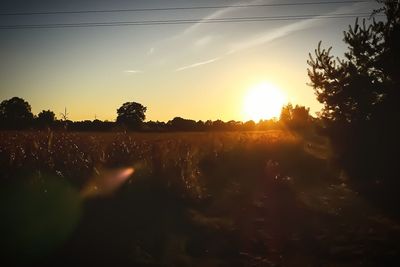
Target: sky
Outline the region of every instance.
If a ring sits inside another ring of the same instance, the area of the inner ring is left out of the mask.
[[[312,115],[322,108],[317,101],[307,75],[307,59],[321,40],[324,47],[333,47],[332,54],[342,57],[347,47],[343,42],[343,31],[348,29],[349,24],[354,24],[355,18],[345,18],[321,19],[321,15],[370,12],[379,6],[373,1],[358,3],[342,3],[318,5],[303,5],[252,7],[227,7],[215,9],[202,9],[190,10],[180,9],[125,12],[31,15],[4,15],[4,13],[30,13],[38,12],[164,8],[210,6],[247,5],[317,2],[332,2],[325,0],[296,1],[292,0],[279,1],[259,0],[242,1],[206,0],[160,0],[156,1],[142,0],[131,1],[123,0],[107,1],[103,0],[35,1],[3,0],[0,7],[0,101],[16,96],[21,97],[30,103],[34,114],[49,109],[55,112],[57,116],[67,108],[71,120],[115,120],[117,108],[126,102],[138,102],[147,107],[146,120],[167,121],[177,116],[198,120],[243,120],[243,102],[249,90],[258,84],[266,82],[273,84],[283,92],[289,102],[310,107]],[[75,27],[28,29],[1,29],[5,25],[57,24],[99,22],[175,20],[190,19],[195,23],[184,24],[89,27]],[[196,23],[200,20],[241,17],[299,16],[300,15],[314,15],[305,19],[222,23]]]

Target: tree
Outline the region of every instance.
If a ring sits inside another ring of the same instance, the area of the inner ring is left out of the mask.
[[[174,119],[169,121],[167,124],[170,128],[171,130],[182,131],[194,131],[196,128],[196,121],[179,117],[175,117]]]
[[[280,115],[280,121],[284,123],[285,124],[289,123],[292,119],[292,113],[293,107],[291,103],[288,103],[288,104],[282,107]]]
[[[43,127],[44,126],[49,127],[53,125],[56,119],[55,113],[53,111],[47,110],[43,110],[38,114],[37,119],[39,126]]]
[[[256,126],[256,124],[253,120],[249,120],[249,121],[243,123],[243,129],[246,131],[250,131],[255,130]]]
[[[134,129],[139,129],[145,119],[145,112],[147,111],[147,107],[146,107],[139,103],[133,102],[125,102],[121,107],[117,109],[117,123],[121,124],[129,128]]]
[[[165,122],[155,121],[149,121],[145,123],[145,130],[150,131],[158,131],[156,132],[165,131],[166,129],[166,124]]]
[[[297,130],[304,129],[309,126],[311,121],[311,117],[309,113],[310,109],[305,107],[305,106],[296,105],[295,107],[290,103],[283,107],[282,108],[280,116],[280,121],[289,127]]]
[[[310,109],[311,108],[307,108],[304,106],[296,105],[292,112],[292,121],[293,127],[298,128],[304,128],[308,126],[311,121],[311,117],[309,113]]]
[[[319,102],[324,105],[320,117],[324,123],[326,132],[332,143],[339,161],[352,178],[362,180],[363,186],[368,189],[367,183],[378,192],[376,184],[381,184],[385,190],[393,190],[397,193],[400,182],[398,178],[397,162],[400,149],[400,143],[396,129],[400,122],[400,111],[398,107],[400,98],[400,0],[391,1],[379,1],[384,6],[372,14],[382,13],[386,14],[386,20],[379,21],[373,20],[368,26],[365,20],[360,24],[357,19],[355,25],[344,33],[344,42],[348,44],[348,50],[345,54],[345,59],[338,59],[330,55],[331,49],[323,49],[320,42],[315,52],[315,57],[310,55],[308,74]]]
[[[2,101],[0,105],[0,120],[3,127],[11,129],[20,129],[25,128],[30,125],[33,119],[33,115],[31,111],[31,107],[29,103],[23,99],[18,97],[14,97],[10,99]]]
[[[224,121],[223,121],[219,119],[217,120],[212,122],[212,130],[221,131],[225,130],[225,125]]]

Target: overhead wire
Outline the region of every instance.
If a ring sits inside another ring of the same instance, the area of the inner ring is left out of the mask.
[[[244,17],[232,17],[208,19],[186,19],[164,20],[148,20],[128,21],[106,22],[91,22],[69,23],[59,23],[37,24],[20,24],[0,25],[0,29],[32,29],[55,28],[70,28],[93,27],[104,27],[127,26],[140,26],[163,25],[186,24],[209,23],[227,23],[252,22],[275,21],[293,20],[314,19],[328,19],[349,18],[353,18],[357,17],[362,18],[367,18],[371,16],[370,13],[344,13],[340,14],[323,15],[317,14],[309,15],[277,16],[266,16]]]
[[[349,0],[347,1],[335,1],[313,2],[286,3],[255,4],[245,4],[225,5],[203,6],[172,7],[150,8],[121,9],[112,9],[90,10],[67,10],[49,11],[27,12],[6,12],[0,13],[0,16],[21,16],[44,15],[74,14],[99,13],[110,13],[133,12],[163,11],[186,10],[216,9],[229,8],[243,8],[266,7],[298,6],[317,5],[349,4],[360,3],[373,2],[370,0]]]
[[[207,23],[233,23],[254,22],[277,21],[293,20],[312,19],[327,19],[350,18],[358,17],[362,18],[371,17],[370,13],[342,13],[340,14],[317,14],[295,15],[269,16],[256,16],[234,17],[219,18],[179,19],[153,20],[119,21],[107,22],[87,22],[65,23],[20,24],[10,24],[0,25],[0,30],[15,29],[39,29],[66,28],[99,27],[137,26],[168,25]],[[129,9],[90,10],[62,11],[21,12],[9,13],[0,13],[0,16],[44,15],[77,14],[100,13],[138,12],[141,11],[160,11],[183,10],[208,9],[233,8],[269,7],[292,6],[319,5],[357,3],[372,2],[365,0],[359,0],[353,1],[336,1],[314,2],[286,3],[258,4],[223,5],[207,6],[175,7],[153,8]]]

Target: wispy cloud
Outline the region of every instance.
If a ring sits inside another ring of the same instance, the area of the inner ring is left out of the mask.
[[[143,73],[143,71],[139,70],[125,70],[124,73],[133,74]]]
[[[354,12],[358,10],[362,10],[367,5],[364,3],[354,3],[356,4],[344,5],[331,11],[312,18],[295,21],[279,27],[273,28],[263,32],[259,32],[244,39],[227,43],[223,52],[219,55],[214,56],[213,58],[180,67],[174,70],[177,72],[199,67],[204,65],[213,63],[233,54],[237,53],[278,40],[296,32],[302,31],[323,23],[328,23],[328,20],[321,20],[322,16]],[[163,41],[172,43],[178,40],[186,40],[195,36],[198,38],[192,43],[196,47],[201,47],[210,43],[218,35],[209,33],[206,35],[198,36],[199,27],[205,24],[197,23],[190,26],[180,33]],[[209,19],[218,18],[227,13],[230,13],[238,11],[239,7],[229,7],[214,12],[206,16],[202,19],[203,21]],[[245,3],[250,4],[266,3],[265,1],[255,0]],[[235,2],[231,5],[239,5],[244,2]]]
[[[212,63],[222,58],[220,57],[216,57],[208,60],[195,63],[185,66],[181,67],[176,69],[175,71],[177,71],[177,72],[189,69],[194,68],[208,64]]]
[[[198,39],[194,42],[195,46],[199,47],[204,46],[208,44],[212,41],[213,37],[211,35],[207,35],[207,36],[202,37]]]
[[[200,25],[204,24],[203,22],[207,20],[212,19],[218,18],[222,15],[236,10],[240,8],[237,7],[226,7],[228,8],[220,9],[204,17],[197,23],[190,26],[184,30],[183,34],[187,34],[192,32],[196,30]],[[263,1],[259,0],[252,0],[254,1],[246,2],[244,3],[245,5],[261,3]],[[233,6],[241,5],[243,2],[238,2],[230,4]]]
[[[294,22],[290,24],[277,28],[273,30],[258,34],[252,38],[241,42],[235,43],[230,45],[230,49],[228,50],[227,55],[238,52],[258,46],[263,45],[278,39],[286,36],[292,33],[309,28],[313,26],[317,23],[321,23],[321,17],[328,15],[332,15],[344,12],[351,12],[356,10],[362,7],[362,3],[357,3],[350,6],[344,6],[337,9],[331,12],[318,16],[312,18]]]
[[[181,54],[190,52],[190,48],[195,48],[204,47],[209,44],[217,38],[220,39],[220,32],[208,33],[202,36],[198,31],[203,28],[200,26],[210,26],[210,24],[201,23],[208,19],[219,18],[228,13],[233,13],[238,11],[243,10],[243,8],[237,7],[228,7],[226,8],[219,9],[208,14],[201,18],[198,23],[193,24],[187,27],[183,30],[162,40],[158,41],[156,46],[148,51],[147,54],[150,55],[157,50],[161,51],[159,54],[164,56],[161,60],[164,63],[171,60],[171,55],[169,52],[174,49],[176,49],[177,44],[182,43],[192,43],[193,47],[185,46]],[[179,71],[184,70],[188,68],[192,68],[206,64],[214,62],[220,58],[219,56],[218,59],[207,60],[176,69],[175,71]],[[230,5],[235,6],[243,4],[244,5],[261,3],[265,3],[266,0],[253,0],[248,2],[244,1],[239,1],[230,3]],[[164,51],[168,51],[164,53]]]
[[[147,55],[151,55],[155,52],[155,48],[153,47],[152,47],[147,51]]]
[[[224,57],[229,55],[235,53],[257,46],[264,44],[285,36],[291,33],[299,30],[304,29],[310,26],[317,20],[313,18],[290,24],[262,34],[258,34],[258,35],[248,40],[236,43],[230,45],[230,47],[226,53],[218,57],[205,61],[199,62],[176,69],[176,71],[180,71],[212,63],[223,58]]]
[[[272,31],[268,31],[264,33],[258,35],[248,40],[232,44],[227,54],[230,54],[242,51],[250,48],[268,43],[280,38],[284,37],[290,34],[307,28],[313,25],[313,23],[318,19],[315,18],[311,19],[304,20],[287,25],[278,28]]]
[[[329,13],[319,16],[312,18],[294,22],[292,23],[257,35],[244,41],[239,42],[231,44],[228,48],[228,52],[222,55],[206,61],[196,63],[176,69],[176,71],[187,70],[185,69],[193,68],[207,64],[212,63],[225,57],[232,54],[258,46],[263,45],[276,40],[284,37],[292,33],[312,27],[317,23],[321,23],[320,17],[326,15],[333,15],[342,12],[349,12],[354,11],[362,7],[362,4],[357,3],[350,6],[342,7],[335,10]],[[215,17],[221,14],[221,12],[216,12],[208,17]]]

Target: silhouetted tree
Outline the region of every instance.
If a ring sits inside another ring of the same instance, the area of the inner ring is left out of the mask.
[[[204,131],[205,129],[205,123],[201,120],[200,120],[196,122],[196,129],[200,131]]]
[[[304,129],[309,126],[309,124],[311,121],[311,117],[309,113],[310,109],[305,107],[305,106],[296,105],[295,107],[290,103],[283,107],[282,108],[280,116],[280,121],[286,125],[288,127],[296,130],[300,130]]]
[[[212,120],[207,120],[204,124],[205,130],[211,130],[212,128],[213,123]]]
[[[113,129],[116,123],[107,121],[103,121],[96,119],[92,121],[88,120],[71,122],[71,121],[68,122],[69,126],[68,130],[77,131],[109,131]]]
[[[243,125],[243,129],[246,130],[250,131],[255,130],[256,126],[256,123],[252,120],[250,120],[246,122]]]
[[[226,123],[226,130],[232,131],[236,131],[241,129],[242,125],[242,123],[240,122],[236,122],[238,121],[231,120]]]
[[[292,113],[293,107],[291,103],[288,103],[288,104],[282,107],[280,117],[280,121],[285,124],[288,124],[292,119]]]
[[[165,122],[155,121],[157,122],[151,121],[149,121],[145,123],[145,125],[144,130],[149,131],[154,131],[158,132],[165,131],[166,129],[166,124]]]
[[[127,127],[133,129],[139,129],[142,125],[142,124],[145,119],[145,112],[147,111],[147,107],[146,107],[139,103],[133,102],[125,102],[121,107],[117,109],[117,123],[122,124]]]
[[[344,41],[348,44],[348,49],[343,60],[337,59],[330,55],[331,49],[323,49],[320,42],[315,52],[315,57],[310,56],[308,74],[318,99],[324,106],[320,116],[324,123],[326,132],[331,140],[339,161],[352,177],[362,180],[362,187],[368,191],[380,192],[377,196],[382,199],[398,194],[400,182],[398,172],[398,154],[400,150],[400,142],[398,136],[397,128],[400,122],[400,111],[399,107],[400,91],[400,5],[398,0],[392,1],[379,1],[384,6],[373,14],[382,13],[386,14],[386,20],[374,21],[368,26],[364,20],[361,24],[356,20],[355,25],[344,33]],[[382,194],[378,188],[390,191],[395,194]]]
[[[213,121],[212,124],[212,129],[215,130],[219,131],[223,131],[225,127],[225,123],[221,120],[215,120],[217,121]]]
[[[175,118],[167,123],[169,126],[171,130],[184,131],[192,131],[196,130],[196,121],[179,117],[175,117]]]
[[[49,110],[44,110],[40,112],[37,117],[37,121],[40,127],[51,127],[54,123],[56,119],[55,113]]]
[[[23,99],[18,97],[14,97],[10,99],[2,101],[0,104],[0,121],[1,125],[5,128],[12,129],[22,129],[27,127],[31,124],[33,119],[33,115],[31,111],[31,107],[29,103]]]
[[[270,119],[268,120],[260,120],[258,124],[257,123],[257,128],[260,130],[265,130],[278,129],[279,127],[279,123],[274,119]]]
[[[293,127],[298,128],[304,128],[308,126],[311,120],[311,117],[309,113],[310,109],[303,106],[296,105],[294,109],[292,111],[292,121]]]

